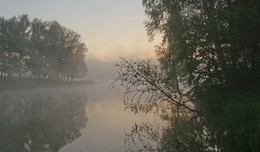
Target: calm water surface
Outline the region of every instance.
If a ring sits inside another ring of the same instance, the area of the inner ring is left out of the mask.
[[[134,125],[142,123],[160,124],[160,120],[155,114],[142,114],[144,113],[135,114],[128,110],[124,110],[122,98],[117,91],[109,90],[107,82],[106,83],[92,84],[81,86],[76,86],[61,88],[42,88],[21,90],[3,91],[0,94],[0,107],[1,111],[0,119],[1,123],[0,144],[0,151],[49,151],[72,152],[119,152],[127,150],[124,143],[126,137],[125,133],[129,133]]]

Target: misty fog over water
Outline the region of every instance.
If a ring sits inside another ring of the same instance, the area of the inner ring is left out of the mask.
[[[157,124],[161,121],[156,115],[143,113],[135,114],[128,110],[125,110],[119,90],[108,89],[114,73],[115,74],[112,63],[104,63],[97,61],[93,61],[93,64],[88,63],[89,70],[87,79],[95,81],[92,83],[74,86],[54,87],[45,87],[10,90],[2,90],[0,94],[0,104],[1,114],[0,118],[1,124],[1,136],[0,143],[1,151],[19,151],[23,149],[26,151],[41,151],[82,152],[88,151],[95,152],[105,151],[109,152],[124,151],[125,147],[124,141],[126,137],[125,133],[129,133],[134,125],[146,122]]]
[[[116,77],[117,71],[116,67],[113,65],[117,62],[114,62],[110,61],[104,62],[97,60],[87,60],[86,63],[87,63],[87,67],[88,71],[85,77],[81,79],[92,80],[96,82],[104,82],[109,83],[113,80],[112,79]],[[109,85],[108,83],[107,85]]]
[[[254,0],[212,0],[208,1],[156,0],[129,0],[65,1],[37,0],[31,1],[11,0],[13,1],[2,1],[0,8],[0,152],[150,152],[260,152],[260,8],[260,1]]]

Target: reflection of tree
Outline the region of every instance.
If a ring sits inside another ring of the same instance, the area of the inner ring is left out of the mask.
[[[158,148],[161,140],[161,136],[159,131],[153,127],[153,125],[145,123],[141,123],[143,124],[134,124],[134,126],[132,126],[132,129],[130,133],[126,133],[126,137],[124,142],[127,150],[125,150],[131,152],[140,151],[156,151]]]
[[[181,152],[186,151],[192,151],[196,152],[203,151],[207,151],[208,146],[206,145],[208,137],[206,134],[207,134],[203,128],[199,118],[198,119],[197,115],[189,116],[185,115],[187,116],[182,116],[179,118],[176,117],[169,120],[169,125],[165,128],[164,129],[162,135],[162,139],[160,142],[161,148],[158,150],[163,151],[177,151]]]
[[[213,139],[211,137],[211,131],[205,128],[205,122],[202,118],[197,115],[186,113],[181,113],[181,115],[175,114],[177,115],[171,115],[171,117],[163,115],[165,116],[161,117],[166,120],[166,126],[161,130],[153,125],[146,123],[139,124],[135,124],[132,128],[131,132],[126,134],[125,143],[126,148],[127,146],[127,151],[160,151],[164,152],[169,151],[180,152],[189,151],[196,152],[213,151],[217,151],[217,149],[214,149],[216,145],[212,145],[210,144]]]
[[[74,92],[62,91],[60,90],[55,92],[39,91],[34,91],[19,92],[12,92],[11,94],[3,93],[0,96],[0,151],[17,152],[17,151],[30,152],[53,152],[59,151],[60,148],[72,142],[80,136],[81,134],[80,130],[86,126],[87,119],[85,109],[86,100],[85,96]]]

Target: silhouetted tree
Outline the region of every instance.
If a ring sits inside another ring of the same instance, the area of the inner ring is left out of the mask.
[[[149,18],[145,25],[149,35],[152,39],[156,32],[162,33],[164,38],[163,43],[167,48],[169,52],[165,58],[171,58],[176,65],[181,64],[183,69],[179,71],[186,73],[187,79],[191,86],[195,86],[194,91],[197,95],[201,95],[208,90],[216,90],[220,87],[223,92],[248,88],[256,85],[258,81],[260,65],[259,63],[260,53],[259,54],[260,34],[259,29],[260,25],[259,21],[260,17],[260,5],[258,1],[254,0],[247,1],[239,0],[229,1],[231,0],[197,0],[193,1],[187,0],[183,1],[177,0],[160,0],[156,1],[152,0],[143,0],[143,4],[145,11]],[[240,82],[238,87],[238,82]]]

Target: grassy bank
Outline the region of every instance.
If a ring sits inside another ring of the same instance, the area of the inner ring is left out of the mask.
[[[224,124],[225,124],[226,133],[223,139],[223,143],[224,151],[242,151],[253,152],[260,151],[260,95],[260,89],[258,89],[245,94],[237,94],[232,97],[230,101],[226,102],[224,109],[225,110],[226,116]]]
[[[18,78],[1,78],[0,81],[0,90],[15,89],[35,88],[44,87],[57,87],[70,86],[81,85],[92,84],[95,82],[93,81],[88,80],[80,81],[65,81],[55,80],[41,79],[23,78],[24,79]]]

